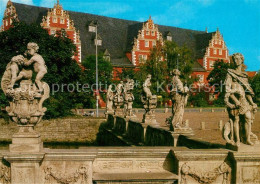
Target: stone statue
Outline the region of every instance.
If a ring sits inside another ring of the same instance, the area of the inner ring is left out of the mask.
[[[113,106],[113,100],[114,94],[112,89],[112,85],[109,85],[109,86],[106,96],[106,112],[107,114],[111,113],[112,114],[114,113]]]
[[[117,115],[118,115],[122,116],[123,114],[121,107],[122,106],[124,102],[123,93],[123,89],[124,85],[123,81],[119,81],[121,82],[116,86],[116,93],[113,99],[113,104],[115,108],[114,114]]]
[[[241,141],[246,144],[253,145],[258,142],[257,136],[251,132],[251,128],[257,108],[257,105],[253,102],[252,98],[254,95],[254,93],[248,82],[248,77],[246,73],[242,71],[242,67],[244,62],[244,58],[242,54],[238,53],[232,54],[232,58],[236,66],[236,69],[228,69],[228,71],[225,82],[226,88],[225,99],[224,99],[227,106],[228,113],[229,117],[229,122],[225,124],[223,131],[223,136],[227,142],[233,145],[240,146]]]
[[[143,116],[143,123],[153,124],[157,124],[155,117],[155,116],[154,112],[157,105],[157,97],[156,95],[152,95],[150,88],[151,86],[151,76],[152,75],[148,74],[146,79],[143,85],[143,94],[141,96],[141,100],[144,106],[145,112],[145,114]]]
[[[30,66],[28,65],[34,64],[34,70],[37,74],[35,79],[35,83],[36,83],[38,87],[40,92],[44,91],[43,90],[43,82],[42,84],[41,80],[47,72],[47,65],[46,67],[45,62],[41,55],[38,54],[39,46],[35,43],[30,42],[29,44],[28,42],[27,49],[28,49],[26,53],[32,56],[30,60],[25,62],[24,65],[26,66]]]
[[[183,122],[184,108],[186,106],[188,98],[188,94],[189,90],[188,87],[184,86],[182,82],[179,77],[181,73],[180,72],[178,69],[174,69],[172,73],[173,75],[172,79],[171,80],[172,89],[171,90],[171,95],[173,104],[172,107],[172,116],[169,118],[168,123],[173,129],[179,129],[183,128],[182,126]]]
[[[132,90],[133,92],[134,84],[134,80],[128,78],[127,81],[124,86],[124,111],[125,117],[133,117],[134,115],[132,111],[132,107],[134,99],[134,96]]]
[[[6,108],[7,111],[12,121],[13,121],[20,125],[34,125],[40,121],[44,114],[47,109],[42,107],[43,102],[49,97],[49,93],[50,91],[49,86],[45,82],[41,82],[42,94],[39,94],[35,84],[31,81],[33,71],[26,68],[26,59],[21,55],[17,55],[19,56],[14,56],[8,64],[2,78],[1,83],[1,87],[5,94],[8,98],[10,106]],[[40,80],[43,76],[41,72],[41,67],[37,60],[34,69],[37,74],[36,78]],[[36,60],[41,57],[41,62],[44,63],[43,59],[39,54],[33,56],[31,60]],[[36,46],[39,48],[36,43],[29,43],[27,47],[31,49],[31,45]],[[39,78],[39,73],[41,74]],[[33,51],[30,52],[33,53]]]
[[[44,60],[40,55],[36,53],[40,47],[35,43],[29,43],[27,47],[28,49],[28,53],[33,56],[29,61],[22,56],[23,55],[14,56],[8,64],[2,78],[1,83],[1,87],[9,102],[9,106],[5,108],[11,120],[16,123],[19,127],[19,131],[13,135],[12,140],[12,144],[9,145],[10,152],[41,152],[43,148],[43,144],[38,133],[34,130],[34,126],[39,122],[40,122],[45,113],[47,109],[44,107],[42,107],[43,103],[49,96],[50,90],[48,84],[42,81],[41,80],[47,72]],[[34,71],[26,67],[34,63]],[[35,84],[32,80],[33,73],[35,71],[36,75]]]

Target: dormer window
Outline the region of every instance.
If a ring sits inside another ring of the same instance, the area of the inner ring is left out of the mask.
[[[168,32],[166,36],[166,40],[168,41],[172,41],[172,36],[171,32]]]
[[[110,54],[107,49],[106,49],[103,56],[103,59],[107,61],[110,61]]]
[[[96,27],[94,26],[89,26],[89,32],[95,32],[96,31]]]
[[[53,18],[53,23],[57,23],[57,18]]]

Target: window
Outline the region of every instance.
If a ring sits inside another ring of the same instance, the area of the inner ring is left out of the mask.
[[[153,41],[152,44],[153,47],[156,46],[156,41]]]
[[[214,68],[214,61],[210,61],[209,64],[209,68]]]
[[[96,32],[96,27],[94,26],[89,26],[89,32]]]
[[[222,55],[222,49],[219,49],[219,55]]]
[[[150,32],[148,31],[146,31],[146,35],[150,35]]]
[[[149,41],[145,41],[145,47],[149,47]]]
[[[57,18],[53,18],[53,23],[57,23]]]
[[[51,30],[51,35],[55,35],[56,33],[56,31],[55,30]]]
[[[200,83],[204,82],[204,75],[197,75],[199,82],[202,82]]]
[[[60,23],[63,24],[64,24],[64,19],[60,19]]]
[[[142,63],[143,61],[143,55],[140,54],[139,57],[139,63]]]
[[[143,55],[143,60],[147,61],[145,60],[147,60],[147,55]]]
[[[107,56],[103,56],[103,59],[107,61],[110,61],[110,56],[109,55]]]
[[[155,37],[155,32],[154,31],[151,32],[153,37],[154,35]]]
[[[221,45],[221,40],[219,40],[219,45]]]
[[[8,20],[6,20],[6,26],[8,26]]]
[[[213,54],[217,54],[217,50],[215,49],[213,49]]]
[[[102,44],[102,40],[98,39],[97,41],[95,38],[95,46],[97,43],[97,46],[101,46]]]
[[[172,36],[167,36],[167,40],[169,41],[172,41]]]

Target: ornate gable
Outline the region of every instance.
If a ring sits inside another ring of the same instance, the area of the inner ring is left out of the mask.
[[[137,66],[142,63],[145,62],[150,54],[150,50],[155,46],[158,41],[162,44],[163,44],[163,40],[162,35],[159,31],[158,26],[155,24],[154,23],[150,16],[148,20],[147,21],[143,23],[142,29],[138,31],[138,34],[136,38],[134,38],[134,43],[133,48],[131,53],[132,57],[132,61],[133,65]]]
[[[9,29],[10,28],[12,24],[14,19],[18,21],[18,17],[16,11],[16,9],[11,1],[9,0],[7,3],[6,10],[5,8],[4,16],[2,21],[2,25],[0,31],[4,31]]]
[[[217,60],[222,60],[229,63],[228,50],[222,35],[218,29],[217,30],[214,34],[213,34],[205,53],[204,57],[203,58],[203,67],[207,70],[212,70],[213,68],[214,62]]]
[[[62,30],[62,29],[65,30],[68,36],[68,38],[70,38],[76,46],[77,52],[74,57],[78,62],[81,62],[81,46],[80,35],[79,31],[76,30],[73,20],[71,20],[68,12],[64,10],[63,9],[62,5],[59,4],[59,0],[57,2],[52,9],[48,10],[48,11],[47,15],[43,17],[41,25],[44,29],[48,30],[49,34],[52,35],[56,35],[56,32]]]

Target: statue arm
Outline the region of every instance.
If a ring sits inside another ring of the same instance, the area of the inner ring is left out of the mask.
[[[257,108],[257,105],[254,103],[251,95],[246,95],[247,100],[248,98],[249,104],[251,104],[255,110]]]
[[[24,62],[24,65],[27,66],[28,66],[35,62],[34,57],[33,57],[28,61]]]
[[[224,99],[225,104],[230,108],[232,109],[235,108],[235,105],[230,103],[229,100],[230,97],[232,96],[233,97],[231,98],[235,101],[233,98],[235,98],[236,97],[232,94],[231,96],[232,89],[231,90],[232,86],[232,78],[228,73],[225,80],[225,84],[226,88],[225,91],[226,93]]]
[[[15,65],[11,65],[11,77],[12,75],[11,80],[9,87],[11,87],[11,89],[14,85],[16,81],[18,71],[18,67]]]

